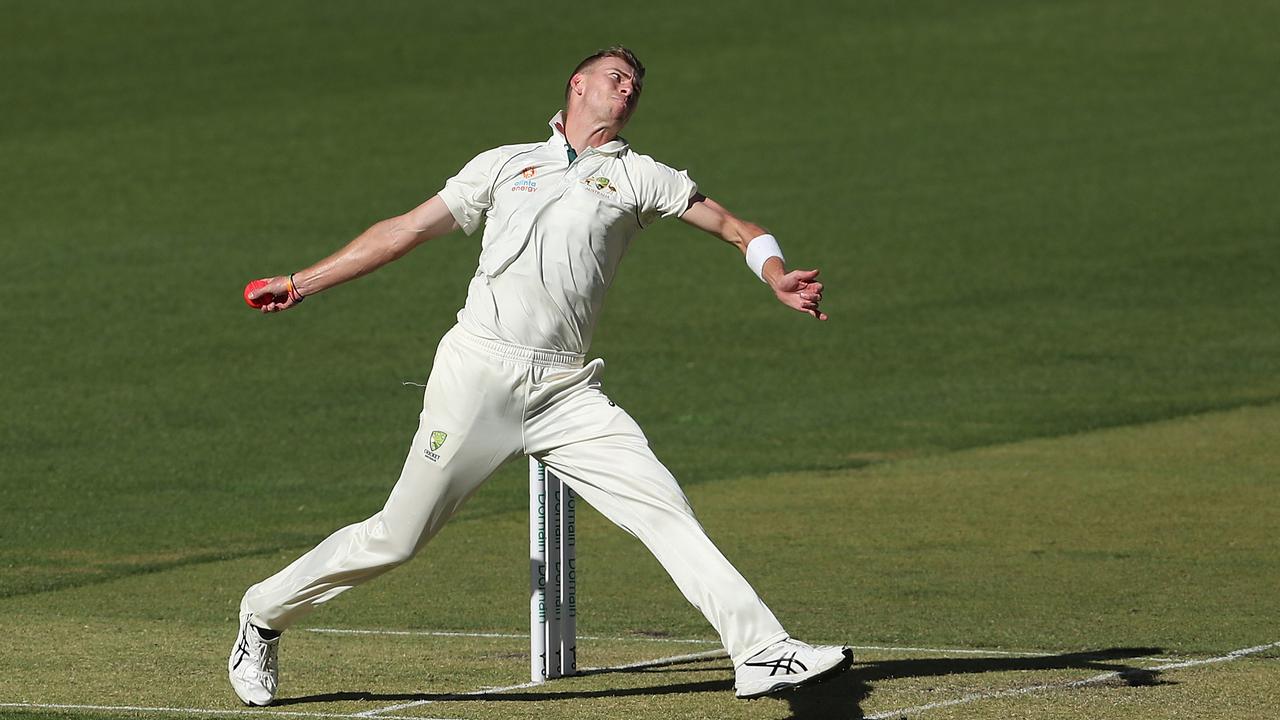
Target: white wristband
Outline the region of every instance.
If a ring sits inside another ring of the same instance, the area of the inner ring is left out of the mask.
[[[746,253],[746,261],[748,265],[762,281],[766,281],[763,275],[763,268],[768,259],[772,257],[777,257],[785,263],[785,259],[775,237],[770,234],[764,234],[754,238],[748,242]]]

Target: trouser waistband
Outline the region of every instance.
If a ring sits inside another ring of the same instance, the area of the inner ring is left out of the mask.
[[[460,325],[456,325],[448,334],[466,346],[494,357],[528,364],[539,367],[570,369],[578,369],[583,367],[585,358],[584,354],[534,348],[488,338],[479,337]]]

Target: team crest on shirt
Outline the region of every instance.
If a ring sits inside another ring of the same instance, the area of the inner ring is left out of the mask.
[[[447,438],[447,433],[440,430],[432,430],[429,436],[429,449],[424,449],[424,456],[433,461],[439,461],[440,457],[436,452],[445,442]]]
[[[587,178],[582,181],[585,186],[594,193],[602,197],[616,200],[618,196],[617,187],[607,177],[601,176]]]

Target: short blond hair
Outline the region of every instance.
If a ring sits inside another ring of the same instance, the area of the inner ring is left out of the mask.
[[[568,99],[572,91],[572,77],[588,69],[600,60],[609,57],[617,58],[627,63],[633,70],[632,84],[634,97],[633,104],[638,103],[642,91],[645,68],[631,49],[618,45],[597,51],[595,54],[583,59],[571,73],[565,89],[565,102],[567,107]]]

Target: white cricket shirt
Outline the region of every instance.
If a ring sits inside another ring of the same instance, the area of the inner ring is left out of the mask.
[[[686,173],[634,152],[621,137],[597,148],[588,148],[570,164],[561,113],[551,119],[552,136],[544,142],[502,146],[477,155],[438,193],[468,236],[484,225],[479,267],[468,288],[468,298],[457,320],[474,334],[524,346],[579,354],[586,352],[608,287],[633,236],[660,217],[681,216],[698,188]]]

